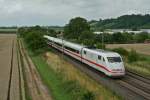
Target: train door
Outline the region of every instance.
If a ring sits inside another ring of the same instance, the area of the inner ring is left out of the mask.
[[[102,66],[106,66],[106,61],[104,57],[100,55],[98,55],[97,58],[97,63]]]
[[[90,60],[89,53],[90,52],[87,52],[84,48],[82,51],[82,62],[87,63],[85,64],[91,65],[91,63],[87,60]]]
[[[106,61],[104,57],[102,57],[102,64],[105,68],[106,64]]]
[[[98,55],[97,58],[97,63],[101,65],[102,65],[102,58],[104,58],[100,55]]]
[[[86,50],[82,50],[82,57],[85,58],[86,58],[87,52]]]

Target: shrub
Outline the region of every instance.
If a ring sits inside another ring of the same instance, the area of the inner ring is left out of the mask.
[[[96,48],[101,49],[105,49],[106,48],[105,44],[99,43],[97,43],[96,46]]]
[[[129,53],[128,58],[128,62],[130,62],[131,63],[136,61],[139,60],[139,56],[136,52],[136,51],[132,49]]]
[[[120,47],[121,48],[117,48],[113,49],[113,51],[118,53],[124,56],[128,56],[129,52],[125,49]]]
[[[87,92],[83,94],[83,96],[82,100],[95,100],[95,94],[94,96],[93,92],[87,91]]]

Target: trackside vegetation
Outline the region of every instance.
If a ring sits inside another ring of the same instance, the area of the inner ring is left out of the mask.
[[[35,64],[36,65],[39,72],[44,82],[48,87],[50,90],[52,94],[54,99],[57,100],[95,100],[95,96],[94,93],[91,92],[82,87],[78,84],[79,83],[75,81],[71,81],[65,80],[61,72],[57,72],[52,69],[41,56],[36,56],[32,57],[32,59]]]
[[[53,96],[54,100],[111,100],[109,99],[114,100],[122,99],[115,94],[99,84],[98,84],[93,80],[92,80],[82,73],[73,67],[71,67],[72,65],[62,62],[60,65],[60,58],[58,57],[55,58],[55,55],[50,53],[52,52],[47,48],[45,38],[44,40],[43,35],[47,35],[59,38],[62,38],[66,40],[88,46],[90,47],[106,49],[105,47],[105,43],[110,43],[108,44],[117,43],[143,43],[145,40],[150,39],[150,34],[144,32],[144,33],[135,34],[123,33],[118,33],[110,34],[106,33],[102,34],[94,34],[91,28],[91,27],[86,19],[80,17],[76,17],[76,18],[71,19],[62,32],[60,32],[47,28],[38,26],[32,27],[25,27],[19,28],[18,32],[20,37],[23,38],[24,42],[25,43],[30,55],[40,74],[44,83],[45,83]],[[120,53],[122,55],[125,62],[125,65],[127,69],[137,72],[146,76],[150,76],[150,66],[149,68],[150,60],[148,55],[148,57],[144,55],[139,54],[134,50],[128,51],[122,48],[113,49],[113,51]],[[47,53],[48,51],[48,54],[53,55],[51,59],[48,59],[51,57],[46,55]],[[100,31],[101,29],[104,33],[105,28],[101,28]],[[71,69],[73,73],[68,73]],[[104,42],[102,45],[102,41]],[[87,79],[86,81],[83,79]],[[92,88],[90,87],[94,87],[94,89]],[[84,85],[82,84],[85,83]]]
[[[85,98],[91,98],[92,94],[96,95],[95,96],[95,98],[96,100],[103,99],[101,100],[114,99],[118,99],[120,98],[116,97],[116,94],[109,91],[109,88],[108,90],[90,78],[84,73],[77,69],[73,64],[69,63],[65,60],[61,57],[63,56],[59,56],[51,52],[47,52],[46,55],[47,61],[50,66],[51,64],[51,68],[55,70],[57,72],[63,73],[62,74],[65,80],[71,81],[75,81],[82,87],[83,87],[89,91],[90,92],[86,92],[83,97]],[[84,99],[86,100],[88,99]]]
[[[37,27],[30,28],[25,30],[25,32],[20,34],[20,37],[22,37],[30,56],[32,59],[37,68],[38,71],[41,76],[43,81],[47,86],[50,91],[50,92],[55,100],[91,100],[108,99],[117,100],[121,97],[119,97],[114,93],[102,86],[93,80],[92,80],[85,75],[81,72],[77,71],[78,73],[75,71],[73,76],[75,77],[79,74],[81,79],[83,80],[87,80],[84,82],[91,85],[88,85],[89,87],[83,85],[83,83],[81,86],[81,81],[75,79],[73,80],[69,80],[64,73],[70,71],[66,69],[63,71],[59,69],[57,70],[52,69],[54,68],[58,68],[58,66],[57,65],[53,65],[54,61],[49,64],[48,63],[45,57],[45,52],[50,50],[44,45],[44,43],[46,44],[44,39],[43,38],[44,32],[43,34],[39,26],[35,26]],[[90,86],[95,86],[95,88],[91,89],[90,90]],[[72,67],[71,68],[74,68],[74,70],[78,70],[76,68]],[[55,61],[59,60],[60,59],[55,59]],[[65,65],[68,66],[65,64],[64,63],[64,67],[65,69]],[[71,67],[69,65],[68,67],[69,69]],[[86,79],[83,78],[87,77],[86,78]],[[43,46],[38,46],[41,45]],[[34,44],[33,42],[34,40]],[[96,89],[97,88],[99,89]]]

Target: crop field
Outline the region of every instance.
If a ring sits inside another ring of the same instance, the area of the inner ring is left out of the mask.
[[[11,100],[20,100],[19,86],[19,82],[18,67],[17,57],[16,46],[16,35],[10,34],[0,34],[0,100],[8,100],[6,99],[10,100],[11,97]]]
[[[105,46],[107,47],[105,48],[111,48],[109,49],[117,48],[121,47],[126,49],[129,50],[134,49],[135,50],[139,53],[147,55],[150,55],[150,44],[109,44]]]

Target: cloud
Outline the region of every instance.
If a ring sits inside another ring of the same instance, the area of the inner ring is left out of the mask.
[[[36,24],[43,25],[64,25],[73,17],[79,16],[87,18],[89,20],[93,19],[106,18],[118,17],[118,16],[126,14],[133,14],[131,13],[140,14],[145,14],[150,13],[150,8],[149,3],[150,5],[150,0],[0,0],[0,24],[1,26],[8,25],[38,25]]]

